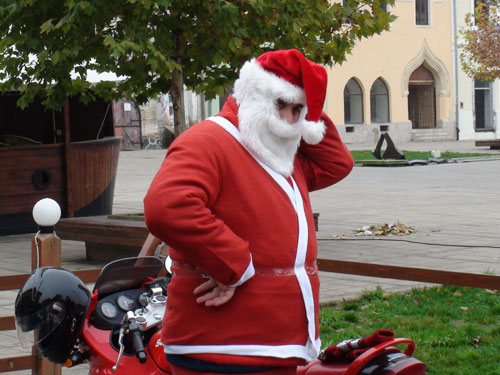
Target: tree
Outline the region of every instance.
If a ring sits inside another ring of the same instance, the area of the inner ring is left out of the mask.
[[[476,8],[474,14],[467,14],[465,21],[466,25],[460,29],[459,33],[463,38],[464,43],[460,57],[462,68],[466,74],[473,78],[483,81],[492,81],[500,77],[500,3],[497,1],[489,1],[485,2],[480,2]]]
[[[296,47],[312,60],[328,65],[342,62],[358,40],[386,30],[395,17],[383,10],[385,4],[392,4],[395,0],[347,0],[342,3],[324,0],[78,0],[4,0],[0,6],[0,90],[19,90],[22,94],[18,104],[23,107],[39,97],[47,108],[60,108],[68,96],[80,95],[81,101],[90,101],[98,97],[108,100],[126,97],[141,103],[162,93],[170,92],[174,100],[174,117],[176,135],[184,130],[183,85],[198,92],[204,92],[207,98],[222,94],[226,86],[234,81],[243,62],[268,50]],[[111,72],[124,79],[117,81],[104,81],[92,84],[86,81],[88,70]]]

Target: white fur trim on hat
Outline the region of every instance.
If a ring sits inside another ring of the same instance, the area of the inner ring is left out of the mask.
[[[234,88],[234,92],[233,96],[238,104],[247,99],[254,98],[254,100],[257,95],[273,102],[280,99],[288,103],[300,103],[305,104],[306,100],[305,91],[300,87],[296,86],[272,73],[263,69],[256,59],[252,59],[244,64],[240,71],[239,78],[235,81]]]

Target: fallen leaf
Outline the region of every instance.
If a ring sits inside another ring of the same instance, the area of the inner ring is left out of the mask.
[[[473,346],[477,348],[478,348],[481,341],[481,336],[479,336],[473,339]]]
[[[363,226],[355,230],[356,235],[373,236],[390,236],[394,235],[397,236],[408,235],[412,233],[415,233],[415,229],[409,226],[403,222],[399,220],[392,224],[385,223],[380,225]]]

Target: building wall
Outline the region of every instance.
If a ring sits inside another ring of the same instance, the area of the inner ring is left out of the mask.
[[[492,83],[493,106],[492,110],[493,119],[494,123],[491,129],[484,131],[476,131],[475,122],[474,87],[474,80],[466,75],[461,68],[460,62],[458,57],[461,51],[461,45],[462,41],[459,37],[456,41],[457,54],[455,58],[457,62],[457,72],[458,114],[459,139],[464,140],[483,140],[496,139],[500,138],[500,84],[499,79]],[[455,0],[456,7],[455,11],[457,30],[465,26],[465,15],[474,11],[474,0]]]
[[[381,131],[387,129],[394,141],[408,141],[412,139],[412,128],[408,113],[408,81],[411,73],[423,63],[432,73],[436,82],[436,116],[437,128],[443,129],[450,139],[455,139],[455,120],[453,102],[452,22],[451,0],[429,0],[430,10],[430,26],[417,26],[415,20],[415,2],[411,0],[396,0],[391,12],[399,18],[392,24],[390,31],[360,41],[342,65],[336,65],[328,71],[329,81],[327,93],[327,112],[338,126],[345,142],[371,142],[377,139]],[[356,125],[344,124],[344,98],[343,93],[345,85],[354,76],[362,88],[364,117],[363,124]],[[389,94],[389,122],[380,124],[372,124],[370,118],[370,91],[372,84],[380,77],[385,81]]]

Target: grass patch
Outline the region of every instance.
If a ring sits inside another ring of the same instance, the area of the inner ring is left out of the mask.
[[[381,328],[393,329],[397,337],[408,337],[415,341],[416,345],[415,357],[427,364],[427,375],[455,375],[500,374],[500,349],[499,345],[500,325],[500,294],[496,291],[449,286],[437,287],[413,290],[409,293],[393,294],[384,293],[380,287],[372,291],[364,292],[360,299],[321,307],[320,320],[321,334],[323,348],[346,339],[366,336]]]
[[[492,156],[491,154],[483,153],[466,153],[446,152],[442,152],[440,158],[444,159],[449,158],[464,158],[469,157],[488,156]],[[426,160],[432,157],[430,153],[431,152],[411,151],[402,150],[407,160]],[[367,150],[354,150],[350,151],[354,161],[367,160],[376,160],[371,151]]]

